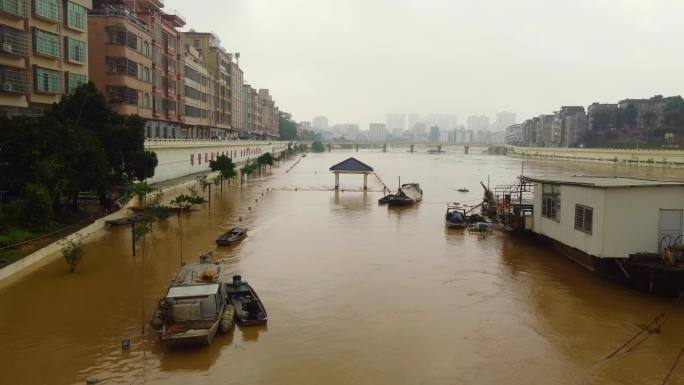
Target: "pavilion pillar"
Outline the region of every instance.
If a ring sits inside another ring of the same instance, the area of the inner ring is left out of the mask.
[[[363,176],[364,174],[364,190],[367,190],[367,181],[368,173],[364,173]]]
[[[338,190],[339,188],[339,172],[335,172],[334,175],[335,173],[335,190]]]

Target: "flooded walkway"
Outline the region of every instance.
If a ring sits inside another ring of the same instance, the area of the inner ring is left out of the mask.
[[[270,174],[245,185],[225,187],[223,193],[212,187],[212,207],[182,216],[182,230],[175,216],[159,224],[146,240],[144,250],[131,257],[129,229],[116,227],[85,246],[83,260],[74,275],[60,258],[15,282],[0,287],[0,384],[81,384],[91,376],[102,383],[145,384],[619,384],[660,384],[684,342],[684,309],[678,308],[671,314],[660,335],[654,335],[629,354],[601,360],[638,330],[635,324],[646,323],[671,301],[642,294],[593,276],[564,257],[532,241],[495,233],[485,238],[444,227],[445,202],[481,199],[480,180],[492,185],[509,183],[521,172],[521,159],[460,153],[432,155],[395,150],[386,154],[379,151],[310,154],[287,173],[294,161],[284,163]],[[269,312],[269,326],[237,328],[227,335],[219,335],[209,348],[172,350],[160,346],[147,327],[151,314],[182,260],[193,260],[208,249],[225,261],[228,274],[240,274],[255,287]],[[392,209],[376,204],[384,186],[374,177],[369,177],[369,192],[362,192],[362,177],[342,177],[339,192],[333,192],[334,178],[327,168],[351,155],[368,164],[390,188],[395,188],[398,175],[403,182],[419,181],[425,192],[423,201],[412,208]],[[684,171],[526,161],[525,174],[599,174],[684,180]],[[249,227],[249,238],[233,248],[216,248],[216,236],[238,224]],[[132,337],[131,351],[120,351],[121,338]],[[671,382],[684,381],[684,367],[677,368]],[[462,185],[471,189],[467,194],[455,191]]]

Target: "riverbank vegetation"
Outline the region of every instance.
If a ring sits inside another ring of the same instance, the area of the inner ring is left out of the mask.
[[[0,179],[0,248],[19,243],[62,228],[84,222],[109,211],[131,181],[141,181],[153,176],[157,161],[156,154],[144,150],[144,121],[136,115],[124,116],[115,112],[108,106],[105,98],[91,82],[77,88],[41,116],[0,116]]]
[[[624,148],[645,147],[659,148],[666,146],[684,145],[684,100],[680,97],[673,97],[666,103],[661,115],[651,110],[640,114],[635,104],[627,104],[624,108],[619,108],[615,105],[597,107],[591,114],[592,124],[592,131],[587,133],[581,141],[588,147],[617,147]],[[653,101],[663,101],[663,96],[655,96]]]
[[[314,141],[311,146],[311,151],[316,153],[320,153],[325,151],[325,148],[323,144],[319,141]]]

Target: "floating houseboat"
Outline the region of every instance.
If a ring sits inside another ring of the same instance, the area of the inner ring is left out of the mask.
[[[218,331],[226,332],[233,324],[234,306],[226,304],[226,294],[223,279],[223,263],[214,263],[210,261],[211,254],[200,256],[200,263],[183,265],[174,278],[165,296],[160,302],[151,324],[162,342],[170,346],[193,345],[205,345],[210,344]]]
[[[684,290],[684,251],[683,242],[684,182],[662,181],[615,177],[562,176],[544,177],[533,177],[523,176],[515,185],[496,188],[497,218],[507,230],[532,232],[562,253],[586,268],[603,276],[622,281],[633,287],[653,293],[665,295],[677,295]]]

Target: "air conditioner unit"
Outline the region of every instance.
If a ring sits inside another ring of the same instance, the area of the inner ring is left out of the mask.
[[[5,82],[3,85],[3,90],[9,92],[13,92],[14,90],[14,84]]]
[[[3,43],[3,51],[5,52],[12,53],[13,51],[13,46],[9,43]]]

